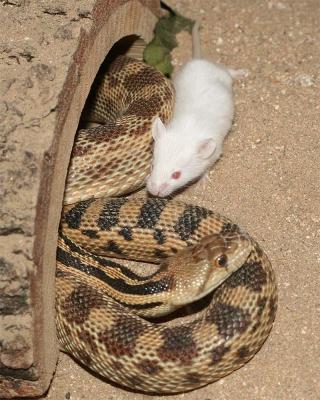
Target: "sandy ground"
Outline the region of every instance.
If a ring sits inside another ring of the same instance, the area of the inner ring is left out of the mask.
[[[239,399],[248,400],[279,400],[286,399],[313,400],[320,399],[320,355],[319,338],[320,328],[319,277],[320,255],[320,197],[319,193],[320,161],[319,127],[320,123],[319,73],[320,59],[320,5],[318,0],[255,1],[251,0],[182,0],[169,2],[186,16],[198,18],[202,26],[201,37],[204,56],[230,66],[250,69],[250,77],[235,84],[236,114],[234,126],[225,143],[223,156],[210,173],[210,180],[205,188],[198,186],[189,189],[179,197],[216,210],[236,221],[257,238],[268,254],[277,273],[279,292],[279,307],[274,327],[269,338],[259,353],[244,367],[216,383],[190,393],[173,396],[170,399],[227,400]],[[126,400],[147,399],[151,396],[132,393],[115,387],[91,375],[65,355],[61,354],[55,377],[46,399],[51,400],[65,399]],[[178,66],[189,54],[189,38],[181,36],[182,46],[175,53],[175,60]]]

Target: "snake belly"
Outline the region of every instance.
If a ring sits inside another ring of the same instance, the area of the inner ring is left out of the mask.
[[[156,114],[169,119],[172,111],[173,91],[163,88],[164,98],[153,97],[148,111],[140,111],[144,106],[143,95],[150,99],[150,78],[142,83],[138,80],[157,75],[152,84],[169,86],[161,75],[141,62],[121,57],[111,67],[109,75],[104,80],[92,107],[98,120],[106,125],[102,129],[81,131],[75,143],[66,190],[66,203],[73,203],[64,207],[57,253],[56,292],[56,320],[59,343],[64,350],[92,371],[130,389],[153,393],[175,393],[194,389],[216,380],[242,366],[259,350],[269,333],[273,323],[277,306],[277,293],[274,273],[266,254],[252,238],[250,254],[243,265],[216,289],[208,306],[191,318],[159,323],[140,318],[127,301],[114,301],[104,280],[110,278],[105,269],[125,271],[125,267],[105,258],[105,255],[120,258],[144,259],[155,262],[177,254],[183,249],[190,248],[212,234],[222,235],[226,232],[237,232],[241,229],[225,217],[201,207],[172,200],[149,198],[109,198],[110,195],[121,194],[142,185],[150,168],[151,156],[151,123]],[[133,161],[135,166],[143,164],[141,176],[132,184],[130,164],[126,161],[123,165],[117,152],[125,142],[129,153],[123,158]],[[84,168],[91,163],[101,165],[100,155],[104,153],[103,146],[107,149],[106,164],[99,169],[99,184],[93,183],[96,172],[90,167]],[[127,86],[133,82],[139,85],[139,96],[134,98]],[[89,240],[96,248],[98,255],[84,248]],[[121,87],[126,94],[117,106],[109,106],[117,102]],[[127,286],[119,279],[118,291],[124,295]],[[146,146],[134,154],[134,147],[143,141]],[[117,88],[114,99],[109,100],[112,88]],[[104,174],[113,176],[105,185]],[[119,160],[108,165],[110,158]],[[140,308],[154,306],[146,305],[141,303]],[[88,189],[82,194],[82,186]],[[111,108],[111,116],[106,115]],[[119,107],[123,110],[117,115]],[[104,256],[98,254],[104,250]]]

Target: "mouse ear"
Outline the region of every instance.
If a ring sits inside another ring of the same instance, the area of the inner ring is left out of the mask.
[[[161,136],[162,135],[166,133],[166,129],[164,125],[159,117],[156,117],[153,122],[152,129],[152,135],[154,140],[157,141]]]
[[[205,139],[201,141],[198,147],[198,154],[201,158],[205,159],[211,157],[213,154],[216,148],[216,144],[213,139]]]

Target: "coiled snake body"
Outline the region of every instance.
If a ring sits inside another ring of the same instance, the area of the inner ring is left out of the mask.
[[[174,393],[193,389],[218,379],[243,365],[258,351],[268,335],[275,317],[277,297],[274,273],[267,257],[256,242],[228,219],[202,207],[169,200],[150,198],[109,198],[141,186],[150,169],[151,155],[151,123],[156,114],[166,121],[171,117],[173,93],[170,85],[162,75],[140,62],[121,56],[112,65],[107,76],[100,83],[96,96],[92,101],[92,117],[104,126],[80,131],[75,143],[66,187],[66,205],[63,210],[57,257],[56,290],[57,329],[59,341],[63,349],[92,370],[124,386],[147,392]],[[158,323],[141,318],[165,314],[205,294],[223,281],[206,307],[190,318]],[[146,277],[106,258],[106,256],[135,259],[161,263],[158,271]]]

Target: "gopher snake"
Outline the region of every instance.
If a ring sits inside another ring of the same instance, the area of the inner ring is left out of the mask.
[[[75,141],[66,190],[66,205],[63,210],[57,257],[56,290],[57,329],[59,341],[63,350],[71,354],[84,365],[115,382],[132,389],[148,392],[171,393],[190,390],[216,380],[238,368],[250,359],[262,345],[269,333],[275,316],[277,297],[274,273],[266,256],[257,243],[226,218],[204,208],[171,200],[152,198],[112,198],[108,197],[141,187],[149,171],[151,159],[150,126],[155,115],[159,115],[165,121],[170,118],[173,98],[171,86],[161,75],[142,63],[125,57],[119,57],[112,65],[107,76],[100,83],[96,96],[92,101],[92,117],[105,125],[80,131]],[[138,316],[161,315],[199,297],[199,292],[207,293],[212,270],[218,272],[218,282],[222,281],[235,272],[216,289],[209,305],[191,317],[159,323],[149,321]],[[142,277],[126,267],[104,257],[106,256],[135,259],[161,263],[158,271],[146,277]],[[170,293],[176,291],[178,297],[170,297]],[[106,196],[100,199],[92,199],[93,192],[95,197]],[[164,305],[168,296],[169,306]]]

